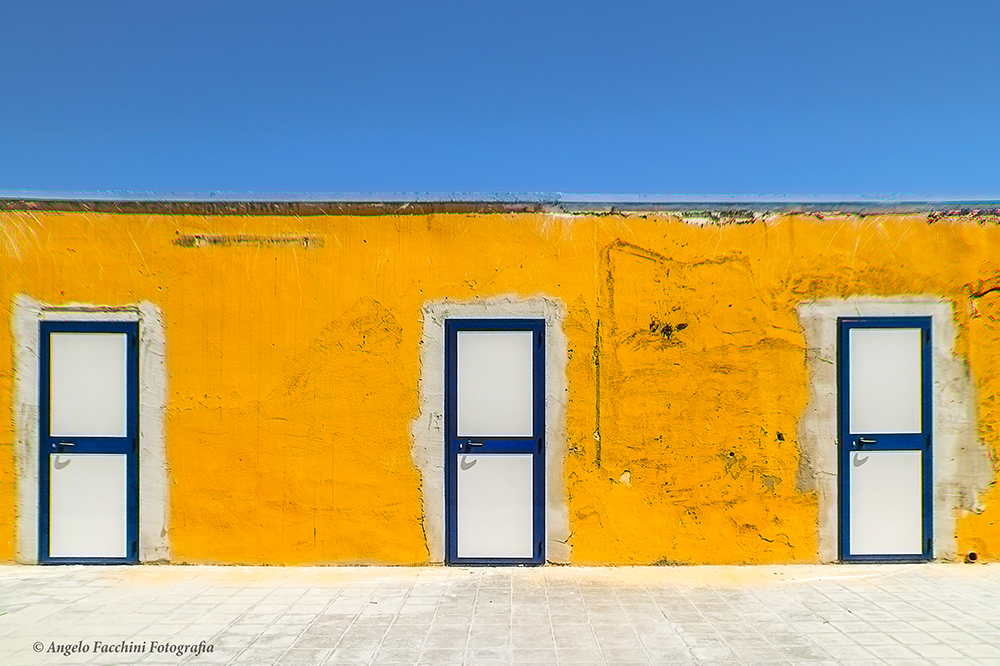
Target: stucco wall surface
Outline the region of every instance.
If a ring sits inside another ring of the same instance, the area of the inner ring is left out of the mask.
[[[413,461],[412,424],[420,418],[422,308],[433,301],[544,297],[561,302],[567,351],[565,421],[564,463],[571,563],[749,563],[818,561],[818,497],[801,478],[799,426],[809,398],[805,340],[796,311],[801,302],[869,296],[923,295],[953,304],[956,355],[971,375],[978,441],[967,443],[986,463],[995,482],[1000,466],[1000,230],[995,219],[909,216],[776,216],[740,224],[695,224],[667,215],[462,214],[379,216],[210,216],[0,212],[0,300],[7,312],[0,338],[0,561],[13,559],[16,521],[12,336],[8,313],[18,293],[46,303],[155,304],[163,315],[169,383],[165,420],[171,561],[222,563],[423,563],[431,559],[423,527],[422,479]],[[1000,558],[1000,490],[993,484],[956,505],[958,551]]]

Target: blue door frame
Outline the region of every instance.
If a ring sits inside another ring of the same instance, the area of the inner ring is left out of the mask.
[[[446,319],[445,324],[445,472],[446,476],[445,495],[447,537],[446,542],[446,563],[459,565],[540,565],[544,563],[545,503],[545,321],[538,319]],[[458,331],[532,331],[534,344],[533,369],[533,433],[531,437],[457,437]],[[457,461],[459,455],[472,453],[479,455],[502,454],[531,454],[533,458],[533,531],[534,555],[530,558],[463,558],[458,556],[458,478]]]
[[[41,344],[39,393],[40,429],[39,561],[45,564],[130,564],[138,562],[138,522],[139,512],[138,473],[138,417],[139,413],[138,394],[138,324],[134,322],[68,321],[45,321],[40,323]],[[99,437],[51,436],[50,383],[51,351],[51,333],[124,333],[127,337],[127,425],[125,437]],[[126,454],[126,509],[127,513],[126,558],[91,557],[51,557],[49,537],[50,515],[50,456],[62,453],[83,454]]]
[[[931,317],[889,316],[885,317],[838,317],[837,341],[838,357],[838,426],[839,534],[838,544],[840,560],[848,562],[908,562],[929,560],[933,557],[932,530],[932,391],[931,356]],[[851,433],[850,428],[850,329],[906,328],[921,330],[921,433]],[[872,451],[921,451],[922,541],[923,551],[919,554],[890,555],[852,555],[850,544],[850,474],[851,454],[859,450]]]

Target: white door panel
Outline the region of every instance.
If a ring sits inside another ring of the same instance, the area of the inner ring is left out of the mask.
[[[49,456],[50,466],[50,506],[49,553],[51,557],[97,557],[120,558],[126,557],[127,512],[127,456],[120,454],[54,454]]]
[[[922,452],[917,450],[893,451],[862,451],[851,453],[850,482],[850,550],[852,555],[894,555],[921,554],[923,550],[922,537]]]
[[[125,437],[127,433],[127,336],[123,333],[55,332],[51,334],[50,407],[50,435],[56,437]]]
[[[459,437],[529,437],[533,435],[533,335],[531,331],[458,331],[457,336],[458,351],[457,402],[457,433]]]
[[[473,558],[531,558],[533,533],[533,456],[529,454],[492,454],[488,455],[459,455],[457,460],[458,482],[458,556]]]
[[[922,415],[921,328],[852,328],[850,332],[850,432],[859,434],[920,433],[922,428]]]

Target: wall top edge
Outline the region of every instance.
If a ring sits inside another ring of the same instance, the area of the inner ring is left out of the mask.
[[[445,213],[551,213],[560,214],[666,213],[713,218],[757,217],[773,214],[803,213],[810,214],[943,214],[970,213],[1000,215],[1000,196],[870,195],[785,195],[763,194],[701,195],[666,195],[531,193],[307,193],[80,191],[56,192],[0,189],[0,211],[49,211],[139,214],[248,215],[391,215]]]

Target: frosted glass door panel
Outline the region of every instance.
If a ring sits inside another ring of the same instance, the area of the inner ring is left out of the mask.
[[[458,331],[457,336],[457,436],[533,437],[533,333],[529,331]]]
[[[50,510],[49,551],[50,557],[95,557],[122,558],[127,556],[126,547],[126,456],[121,454],[50,454]]]
[[[50,396],[50,435],[57,437],[125,437],[127,433],[127,336],[123,333],[73,333],[51,333]]]
[[[922,451],[854,451],[850,457],[850,555],[918,555],[922,553]]]
[[[532,454],[494,454],[490,455],[458,455],[458,511],[457,532],[459,557],[480,558],[533,558],[533,507]]]
[[[921,396],[922,392],[921,345],[921,328],[851,328],[850,333],[850,432],[860,434],[899,433],[920,433],[922,424]]]

